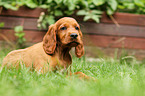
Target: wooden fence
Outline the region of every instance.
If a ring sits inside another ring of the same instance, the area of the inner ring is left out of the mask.
[[[104,13],[101,19],[101,23],[98,24],[91,20],[84,22],[81,20],[84,18],[76,16],[71,16],[73,17],[78,21],[81,26],[81,29],[84,35],[84,41],[85,45],[90,46],[96,46],[106,48],[119,48],[136,49],[140,49],[144,50],[145,48],[145,15],[139,15],[124,13],[115,13],[113,16],[116,21],[117,21],[119,25],[118,26],[105,14]],[[30,9],[26,7],[22,7],[17,11],[15,11],[3,9],[3,10],[0,16],[0,22],[4,22],[5,24],[5,26],[4,27],[0,29],[0,32],[5,35],[5,36],[11,40],[15,40],[15,38],[13,28],[18,25],[20,25],[24,26],[24,31],[26,34],[25,38],[27,39],[27,42],[38,42],[42,41],[42,39],[47,30],[39,30],[37,27],[37,20],[41,12],[45,11],[45,10],[37,8],[38,9]],[[0,40],[3,40],[2,36],[1,38],[0,36]]]

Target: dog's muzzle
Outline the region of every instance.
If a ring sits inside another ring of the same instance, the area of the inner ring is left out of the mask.
[[[79,35],[75,33],[71,33],[70,36],[72,39],[76,39],[78,36]]]

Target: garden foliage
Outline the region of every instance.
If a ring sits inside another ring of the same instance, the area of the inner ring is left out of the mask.
[[[117,11],[133,13],[141,14],[145,14],[145,0],[0,0],[0,6],[2,6],[8,9],[17,10],[18,10],[20,6],[26,6],[30,8],[42,8],[47,9],[47,13],[46,13],[42,16],[41,17],[41,27],[45,28],[46,26],[46,24],[53,24],[55,21],[55,17],[60,16],[70,16],[74,14],[75,15],[79,15],[84,16],[84,21],[91,19],[99,23],[99,19],[101,18],[102,11],[103,13],[105,11],[108,15],[112,15],[113,13]]]

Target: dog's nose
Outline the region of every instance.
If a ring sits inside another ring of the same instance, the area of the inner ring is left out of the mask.
[[[75,33],[71,33],[70,36],[72,39],[75,39],[79,36]]]

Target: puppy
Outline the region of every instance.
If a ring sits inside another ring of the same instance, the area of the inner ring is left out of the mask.
[[[73,46],[74,48],[75,46],[75,53],[78,58],[80,58],[83,56],[84,52],[84,48],[82,38],[82,33],[79,25],[75,19],[69,17],[65,17],[60,19],[56,22],[56,23],[50,26],[48,31],[44,37],[42,42],[36,44],[30,47],[23,49],[15,50],[11,52],[4,58],[3,62],[2,67],[6,66],[8,68],[14,67],[18,69],[20,66],[20,65],[24,64],[26,66],[24,67],[28,67],[32,70],[33,69],[38,72],[44,73],[50,71],[59,70],[57,69],[65,70],[70,66],[72,62],[72,58],[69,52]],[[88,76],[81,72],[77,72],[73,74],[76,74],[80,76],[80,77],[89,78]],[[72,74],[70,71],[70,75]]]

